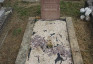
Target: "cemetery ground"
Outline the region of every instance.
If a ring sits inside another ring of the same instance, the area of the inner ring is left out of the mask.
[[[0,64],[14,64],[19,50],[22,40],[24,33],[25,30],[27,25],[28,19],[30,17],[40,16],[40,5],[37,3],[35,3],[23,2],[19,0],[6,0],[4,4],[4,6],[9,6],[13,8],[13,12],[10,17],[5,24],[1,33],[0,34],[0,44],[1,42],[3,43],[1,47],[0,48]],[[84,6],[84,2],[83,1],[77,2],[65,2],[61,1],[61,17],[72,17],[73,19],[74,26],[75,28],[76,34],[80,48],[83,58],[84,62],[84,64],[93,64],[93,41],[92,37],[93,38],[92,32],[93,28],[92,30],[92,26],[91,22],[89,22],[83,21],[79,19],[79,9]]]

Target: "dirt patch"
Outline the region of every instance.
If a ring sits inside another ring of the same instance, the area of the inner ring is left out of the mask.
[[[92,38],[93,38],[91,30],[92,30],[92,27],[91,22],[87,22],[75,19],[72,21],[74,21],[75,31],[76,29],[76,34],[80,48],[83,58],[84,62],[84,64],[93,64],[93,44],[92,41],[93,43]],[[91,52],[91,53],[90,54],[90,52]]]
[[[0,50],[0,64],[14,64],[17,56],[17,54],[19,50],[19,49],[22,39],[24,32],[27,22],[27,21],[24,20],[24,21],[20,19],[19,18],[15,12],[11,17],[10,19],[12,20],[10,20],[11,22],[8,21],[9,25],[8,23],[9,28],[8,26],[8,32],[9,31],[7,36],[4,42],[4,44],[3,44],[1,49]],[[17,29],[19,29],[20,27],[21,31],[20,33],[15,33],[14,31]],[[6,28],[3,30],[7,30]]]
[[[13,8],[13,12],[11,16],[7,21],[4,26],[2,32],[0,34],[0,43],[1,43],[7,33],[7,36],[2,45],[2,47],[0,47],[0,64],[15,64],[15,62],[17,55],[19,51],[19,50],[22,40],[26,26],[28,21],[28,16],[29,18],[28,14],[29,14],[33,14],[34,15],[31,16],[35,16],[38,14],[34,14],[32,13],[36,13],[38,11],[32,11],[33,10],[37,9],[37,7],[35,3],[36,8],[32,9],[33,7],[30,9],[30,6],[33,6],[29,4],[31,4],[30,2],[27,7],[27,3],[22,3],[21,1],[17,0],[14,1],[14,0],[9,1],[11,0],[6,0],[4,4],[4,6],[11,6]],[[28,10],[33,12],[29,13],[28,13],[27,9]],[[24,4],[24,6],[20,5],[23,4]]]

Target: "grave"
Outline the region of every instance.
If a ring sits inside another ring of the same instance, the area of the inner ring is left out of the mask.
[[[33,25],[34,21],[35,23],[34,18],[30,18],[25,32],[21,46],[21,47],[18,54],[15,64],[55,64],[56,60],[57,62],[57,64],[60,64],[61,60],[57,61],[58,56],[62,61],[62,63],[61,64],[83,64],[82,56],[81,55],[78,44],[77,39],[75,35],[75,33],[72,21],[70,17],[65,17],[67,18],[62,18],[61,20],[49,21],[45,21],[39,20],[34,24]],[[58,54],[63,53],[60,55]],[[48,48],[47,46],[48,44]],[[45,43],[47,44],[44,44]],[[57,51],[58,50],[60,51]]]
[[[5,0],[0,0],[0,3],[3,3],[4,1]]]
[[[72,57],[71,53],[70,49],[71,51],[69,44],[66,26],[66,22],[62,20],[46,21],[45,21],[40,20],[36,22],[34,27],[33,30],[33,35],[31,36],[31,40],[32,38],[30,45],[31,43],[31,51],[29,57],[28,56],[27,60],[25,64],[72,64]]]
[[[41,0],[41,19],[37,19],[37,22],[36,20],[35,22],[36,18],[31,17],[30,19],[29,17],[29,21],[24,35],[20,50],[19,51],[15,64],[83,64],[82,55],[81,57],[81,52],[80,52],[77,40],[77,38],[76,38],[74,29],[71,17],[60,18],[60,4],[59,6],[60,0]]]

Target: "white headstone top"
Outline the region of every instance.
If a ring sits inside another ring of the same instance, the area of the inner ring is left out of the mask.
[[[0,3],[3,3],[4,1],[5,0],[0,0]]]

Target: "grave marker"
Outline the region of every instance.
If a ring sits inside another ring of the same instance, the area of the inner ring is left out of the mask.
[[[41,0],[41,18],[45,20],[53,20],[61,18],[60,17],[60,0]]]

